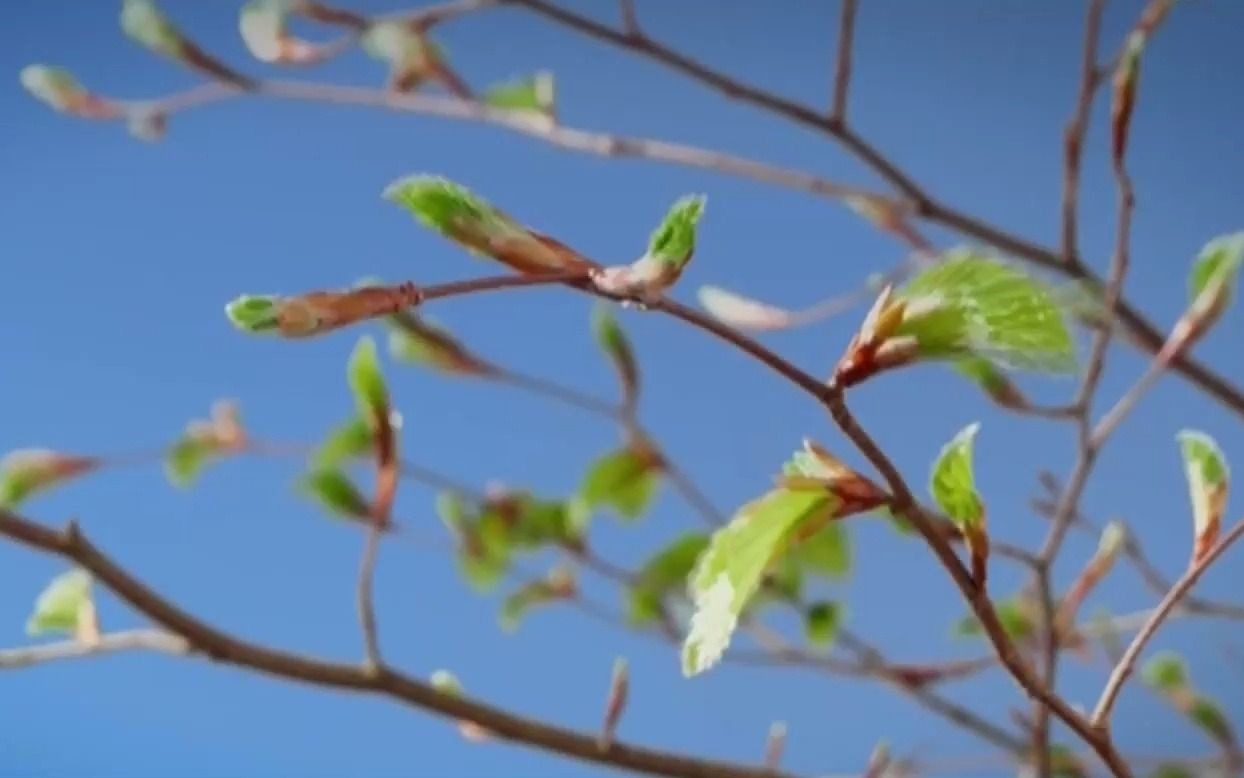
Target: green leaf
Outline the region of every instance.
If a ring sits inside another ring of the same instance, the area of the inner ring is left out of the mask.
[[[412,175],[393,182],[384,190],[383,197],[409,210],[419,222],[463,246],[473,253],[489,256],[521,272],[532,273],[590,269],[596,266],[565,246],[525,227],[464,187],[441,177],[426,175]]]
[[[1218,742],[1223,743],[1234,743],[1234,733],[1226,715],[1216,703],[1206,697],[1198,695],[1188,711],[1189,718],[1200,728]]]
[[[272,295],[240,295],[225,306],[226,315],[234,326],[241,330],[252,333],[259,333],[280,329],[280,298]]]
[[[350,519],[367,519],[370,514],[369,502],[345,474],[338,470],[330,469],[317,469],[310,472],[303,480],[300,485],[302,492],[315,501],[327,512],[338,517]]]
[[[847,575],[851,568],[851,552],[849,538],[843,524],[836,522],[830,522],[809,537],[801,540],[789,551],[787,559],[802,571],[837,580]]]
[[[932,468],[930,483],[930,493],[941,510],[958,526],[964,528],[980,526],[984,519],[984,508],[974,484],[972,444],[980,424],[973,423],[960,431],[941,451]]]
[[[0,459],[0,507],[13,508],[37,493],[45,491],[66,481],[94,470],[101,464],[101,460],[95,457],[67,454],[45,449],[22,449],[11,452]]]
[[[1186,688],[1188,684],[1188,674],[1186,664],[1182,658],[1173,652],[1160,652],[1150,659],[1145,665],[1142,670],[1141,676],[1145,683],[1161,691],[1168,693]]]
[[[1201,295],[1213,283],[1220,285],[1223,304],[1229,303],[1233,295],[1234,283],[1240,267],[1244,260],[1244,231],[1215,238],[1206,244],[1194,262],[1189,279],[1189,295],[1191,303],[1195,303]]]
[[[500,619],[502,628],[508,632],[515,631],[525,616],[534,608],[574,596],[575,590],[575,580],[571,571],[563,568],[557,568],[549,573],[545,578],[526,583],[513,592],[503,600]]]
[[[1184,462],[1194,514],[1195,535],[1198,539],[1208,537],[1208,533],[1216,534],[1225,507],[1229,484],[1229,468],[1225,457],[1214,439],[1207,434],[1196,430],[1184,429],[1177,436]]]
[[[179,58],[183,55],[184,38],[153,0],[124,0],[120,20],[122,29],[126,36],[155,52],[171,58]]]
[[[949,251],[945,260],[917,274],[896,297],[907,306],[895,335],[914,338],[921,356],[932,359],[957,359],[975,354],[1008,368],[1053,372],[1072,372],[1075,368],[1075,347],[1062,310],[1049,288],[1009,264],[967,250]]]
[[[423,365],[442,373],[454,375],[488,375],[496,373],[496,368],[470,352],[445,329],[429,319],[404,313],[389,318],[390,331],[389,352],[394,359],[411,364]]]
[[[758,588],[770,564],[784,552],[794,533],[802,524],[824,520],[835,508],[832,496],[821,492],[776,489],[743,507],[730,523],[713,534],[709,546],[699,559],[691,576],[689,587],[696,608],[682,652],[683,675],[692,676],[707,670],[719,660],[728,645],[739,615]]]
[[[643,515],[651,503],[660,481],[659,463],[655,462],[651,454],[638,447],[628,446],[604,455],[595,461],[585,476],[580,489],[580,496],[587,507],[593,509],[603,505],[611,507],[621,518],[634,520]]]
[[[1035,634],[1035,624],[1031,610],[1028,604],[1016,597],[1008,600],[996,601],[993,604],[1004,633],[1016,641],[1023,641]],[[975,614],[970,614],[958,623],[955,628],[955,634],[961,636],[979,636],[985,634]]]
[[[355,417],[334,429],[316,451],[312,460],[315,468],[329,470],[337,468],[348,461],[371,453],[374,447],[375,431],[363,418]]]
[[[705,207],[706,197],[702,195],[688,195],[677,200],[667,213],[660,224],[650,237],[646,257],[677,270],[681,270],[690,260],[694,253],[696,242],[696,229]]]
[[[72,634],[77,627],[82,608],[90,603],[92,578],[89,573],[81,569],[75,569],[60,575],[53,579],[36,600],[33,611],[26,624],[26,633],[32,636],[59,632]]]
[[[633,403],[637,397],[639,385],[639,371],[632,347],[625,333],[616,320],[608,303],[601,301],[594,306],[592,311],[591,328],[597,343],[609,358],[618,374],[625,396],[629,402]]]
[[[373,58],[388,63],[396,69],[411,68],[418,70],[424,68],[440,59],[440,52],[425,39],[423,35],[413,30],[407,25],[397,21],[382,21],[370,25],[362,37],[361,44],[364,51]]]
[[[830,645],[836,638],[841,621],[842,609],[838,603],[830,601],[821,601],[810,605],[805,614],[805,634],[810,643],[821,645]]]
[[[688,533],[678,538],[646,561],[637,573],[634,584],[628,594],[627,618],[633,626],[642,626],[650,623],[659,617],[663,600],[676,590],[682,590],[700,555],[708,546],[709,536],[702,533]]]
[[[71,72],[64,68],[41,65],[28,65],[21,70],[19,76],[20,83],[31,95],[58,111],[72,113],[86,101],[91,98],[90,93],[85,89]]]
[[[164,462],[165,475],[173,485],[179,488],[186,488],[192,485],[213,457],[218,453],[219,449],[212,441],[191,436],[185,436],[175,443],[167,452]]]
[[[361,414],[368,418],[379,420],[388,417],[390,407],[388,391],[382,374],[380,370],[375,341],[368,335],[359,340],[349,359],[347,370],[348,381]]]
[[[533,75],[495,85],[486,90],[482,97],[483,102],[491,107],[508,110],[538,112],[542,114],[550,114],[554,111],[555,97],[555,84],[552,72],[542,71]]]

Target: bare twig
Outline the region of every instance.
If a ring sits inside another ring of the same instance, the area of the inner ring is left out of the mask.
[[[619,0],[619,8],[622,21],[622,25],[627,35],[636,38],[640,38],[643,34],[639,25],[634,5],[634,0]]]
[[[1063,261],[1069,265],[1079,264],[1077,219],[1078,221],[1078,198],[1083,145],[1089,122],[1093,97],[1101,81],[1101,73],[1097,64],[1101,22],[1106,0],[1089,0],[1086,13],[1080,84],[1075,110],[1064,132],[1064,171],[1062,197],[1062,223],[1061,246]]]
[[[133,651],[146,651],[179,655],[188,653],[190,649],[185,640],[167,632],[155,629],[140,629],[103,634],[98,641],[88,643],[77,640],[69,640],[4,650],[0,652],[0,669],[17,669],[48,662],[95,656],[103,654]]]
[[[837,46],[830,117],[831,121],[842,123],[846,121],[848,91],[851,74],[855,19],[859,0],[842,0],[838,29]]]
[[[1093,726],[1103,731],[1108,727],[1110,715],[1124,684],[1133,671],[1138,658],[1154,635],[1169,615],[1174,611],[1186,594],[1197,582],[1208,567],[1244,534],[1244,521],[1240,521],[1229,531],[1201,558],[1192,565],[1174,585],[1131,641],[1123,656],[1115,666],[1095,707],[1092,717]]]

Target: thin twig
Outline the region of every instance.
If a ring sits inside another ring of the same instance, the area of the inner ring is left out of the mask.
[[[0,652],[0,669],[16,669],[49,662],[95,656],[103,654],[133,651],[146,651],[179,655],[188,653],[190,649],[186,641],[165,631],[153,629],[139,629],[105,634],[93,642],[69,640],[4,650]]]
[[[1102,79],[1097,64],[1101,22],[1106,0],[1089,0],[1086,13],[1080,83],[1075,110],[1064,132],[1064,169],[1062,199],[1062,227],[1061,240],[1062,260],[1069,265],[1079,264],[1078,237],[1078,198],[1083,145],[1089,123],[1093,97]]]
[[[830,120],[841,123],[846,121],[848,91],[851,75],[855,19],[859,0],[842,0],[838,31],[833,90],[831,101]]]
[[[1175,609],[1186,594],[1197,582],[1208,567],[1244,534],[1244,521],[1240,521],[1229,531],[1201,558],[1191,565],[1170,590],[1135,636],[1112,672],[1094,709],[1091,721],[1094,727],[1104,730],[1108,727],[1110,715],[1124,684],[1133,671],[1138,658],[1154,635],[1166,619]]]

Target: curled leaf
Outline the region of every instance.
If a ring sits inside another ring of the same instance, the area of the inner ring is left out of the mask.
[[[1204,246],[1194,263],[1189,280],[1190,313],[1205,324],[1211,323],[1226,309],[1234,295],[1234,288],[1241,264],[1244,263],[1244,231],[1213,239]]]
[[[557,567],[543,578],[526,583],[507,597],[502,604],[501,617],[501,625],[504,630],[511,632],[517,629],[523,617],[534,607],[560,601],[572,599],[577,596],[577,586],[573,571],[567,568]]]
[[[353,520],[368,520],[371,514],[370,503],[344,473],[337,469],[314,469],[303,478],[299,486],[302,492],[317,503],[329,514],[342,518]]]
[[[23,449],[11,452],[0,459],[0,507],[13,508],[35,494],[47,490],[73,478],[89,473],[104,463],[97,457],[62,453],[45,449]]]
[[[210,419],[190,421],[181,438],[170,447],[165,457],[164,464],[165,473],[172,484],[183,488],[189,486],[208,463],[219,456],[244,450],[248,441],[247,434],[240,420],[236,405],[227,401],[220,401],[213,405]]]
[[[983,524],[985,520],[984,507],[974,484],[972,445],[980,424],[974,422],[963,429],[943,447],[932,468],[930,480],[930,493],[941,510],[958,526],[965,529]]]
[[[348,382],[354,395],[360,414],[365,418],[375,420],[388,418],[390,410],[389,394],[379,363],[375,341],[368,335],[359,340],[349,359],[347,369]]]
[[[1214,439],[1207,434],[1193,430],[1183,430],[1178,435],[1192,502],[1194,523],[1194,545],[1193,562],[1201,559],[1216,543],[1226,505],[1229,485],[1229,469],[1226,459]]]
[[[412,175],[394,182],[385,189],[383,197],[408,209],[419,222],[476,253],[488,256],[522,273],[548,273],[562,271],[582,270],[585,274],[597,266],[571,249],[548,237],[522,226],[501,211],[463,187],[444,178],[426,175]]]
[[[607,304],[601,301],[592,310],[591,328],[597,343],[609,358],[618,374],[626,406],[632,409],[638,400],[639,384],[639,369],[630,343]]]
[[[24,67],[20,72],[19,79],[23,87],[33,96],[57,111],[86,118],[109,119],[118,117],[121,113],[121,107],[116,103],[93,94],[84,88],[69,70],[62,68],[36,64]]]
[[[31,615],[26,622],[26,633],[33,636],[59,632],[76,635],[82,618],[94,619],[91,597],[92,578],[86,570],[75,569],[55,577],[37,598]]]
[[[636,442],[601,457],[594,462],[584,478],[578,494],[588,509],[609,505],[621,518],[633,520],[641,517],[653,500],[660,481],[662,463],[650,447],[640,442]]]

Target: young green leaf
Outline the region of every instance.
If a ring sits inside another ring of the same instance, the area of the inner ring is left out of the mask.
[[[363,417],[355,417],[332,430],[314,454],[312,461],[316,469],[335,469],[350,460],[372,454],[375,444],[375,430]]]
[[[1229,486],[1229,470],[1226,459],[1214,439],[1207,434],[1193,430],[1182,430],[1178,435],[1192,502],[1194,518],[1194,546],[1193,561],[1199,560],[1212,548],[1218,537],[1222,516],[1225,510]]]
[[[1205,245],[1194,263],[1189,280],[1190,308],[1184,318],[1191,318],[1197,328],[1202,331],[1212,325],[1225,310],[1234,297],[1236,281],[1240,267],[1244,260],[1244,231],[1216,238]]]
[[[1165,693],[1172,693],[1186,688],[1189,682],[1187,667],[1183,659],[1173,652],[1160,652],[1151,658],[1142,669],[1141,676],[1145,683]]]
[[[783,553],[801,526],[815,525],[833,515],[837,503],[832,496],[823,492],[777,489],[744,506],[730,523],[713,534],[708,547],[700,557],[690,578],[689,587],[695,607],[690,630],[683,645],[682,664],[684,675],[691,676],[707,670],[719,660],[728,645],[740,614],[758,588],[770,564]]]
[[[567,568],[556,568],[543,578],[526,583],[508,596],[503,601],[500,618],[502,629],[508,632],[515,631],[523,618],[532,608],[554,602],[574,598],[577,593],[577,585],[572,571]]]
[[[1009,264],[965,249],[949,252],[944,261],[930,267],[915,276],[895,298],[903,305],[902,318],[893,335],[915,339],[919,356],[931,359],[954,359],[976,355],[1008,368],[1053,372],[1072,372],[1075,368],[1075,348],[1064,314],[1048,287]]]
[[[70,71],[63,68],[41,65],[28,65],[21,70],[19,76],[20,83],[34,97],[57,111],[86,118],[105,119],[116,118],[123,111],[118,104],[95,95],[84,88]]]
[[[124,0],[120,20],[123,32],[129,37],[149,49],[164,56],[177,59],[183,55],[184,38],[153,0]]]
[[[33,611],[26,624],[26,633],[32,636],[58,632],[72,634],[76,632],[85,610],[91,606],[91,587],[92,579],[89,573],[81,569],[74,569],[53,579],[36,600]]]
[[[488,256],[520,272],[533,274],[580,270],[585,274],[598,266],[571,249],[548,237],[522,226],[509,216],[465,188],[444,178],[427,175],[412,175],[393,182],[384,190],[383,197],[409,210],[419,222],[463,246],[471,252]]]
[[[486,90],[482,97],[483,102],[491,107],[508,110],[534,112],[550,116],[554,113],[555,99],[555,84],[552,72],[540,71],[534,75],[497,84]]]
[[[191,486],[218,450],[212,441],[185,436],[172,445],[165,456],[164,467],[166,476],[173,485],[180,488],[185,488]]]
[[[629,445],[600,457],[594,462],[583,479],[579,494],[587,508],[596,508],[603,505],[611,507],[621,518],[633,520],[643,515],[652,501],[660,482],[661,470],[660,463],[653,454],[642,445]]]
[[[960,528],[980,527],[985,519],[984,507],[974,485],[972,444],[980,424],[973,423],[962,430],[942,449],[932,468],[930,480],[930,493],[941,510]]]
[[[810,537],[803,538],[788,551],[787,559],[801,571],[832,579],[841,579],[851,571],[851,549],[848,534],[841,523],[831,522],[818,529]]]
[[[639,570],[627,595],[627,618],[632,626],[643,626],[659,618],[665,598],[675,592],[684,588],[698,558],[708,546],[709,536],[702,533],[690,533],[679,537],[646,561]]]
[[[388,418],[390,410],[389,395],[379,363],[375,341],[368,335],[359,340],[349,359],[347,370],[348,382],[354,395],[360,414],[365,418],[375,420]]]
[[[830,601],[820,601],[809,606],[805,613],[805,634],[810,643],[821,645],[830,645],[836,637],[841,622],[842,610],[838,603]]]
[[[1226,714],[1219,705],[1212,700],[1202,695],[1197,695],[1195,699],[1191,701],[1187,711],[1189,718],[1212,738],[1223,745],[1235,746],[1235,739],[1233,729]]]
[[[403,312],[389,317],[390,334],[388,343],[391,356],[395,359],[411,364],[423,365],[444,374],[482,376],[495,375],[498,371],[496,367],[472,353],[446,330],[431,320]]]
[[[0,507],[14,508],[30,497],[73,478],[89,473],[103,464],[103,460],[95,457],[68,454],[42,449],[25,449],[12,452],[0,459]]]
[[[630,343],[607,303],[600,301],[592,309],[591,328],[597,343],[609,358],[618,374],[625,401],[632,408],[637,401],[639,389],[639,369]]]
[[[692,258],[696,244],[696,229],[705,209],[706,197],[702,195],[687,195],[676,201],[651,236],[645,257],[680,272]]]
[[[993,602],[996,613],[1005,633],[1014,640],[1023,641],[1035,634],[1036,624],[1031,605],[1028,601],[1018,598]],[[954,634],[963,637],[984,635],[983,630],[975,615],[968,615],[955,626]]]
[[[320,505],[322,509],[332,515],[353,520],[367,519],[371,514],[369,502],[345,474],[338,470],[330,469],[316,469],[307,474],[300,484],[301,491]]]

